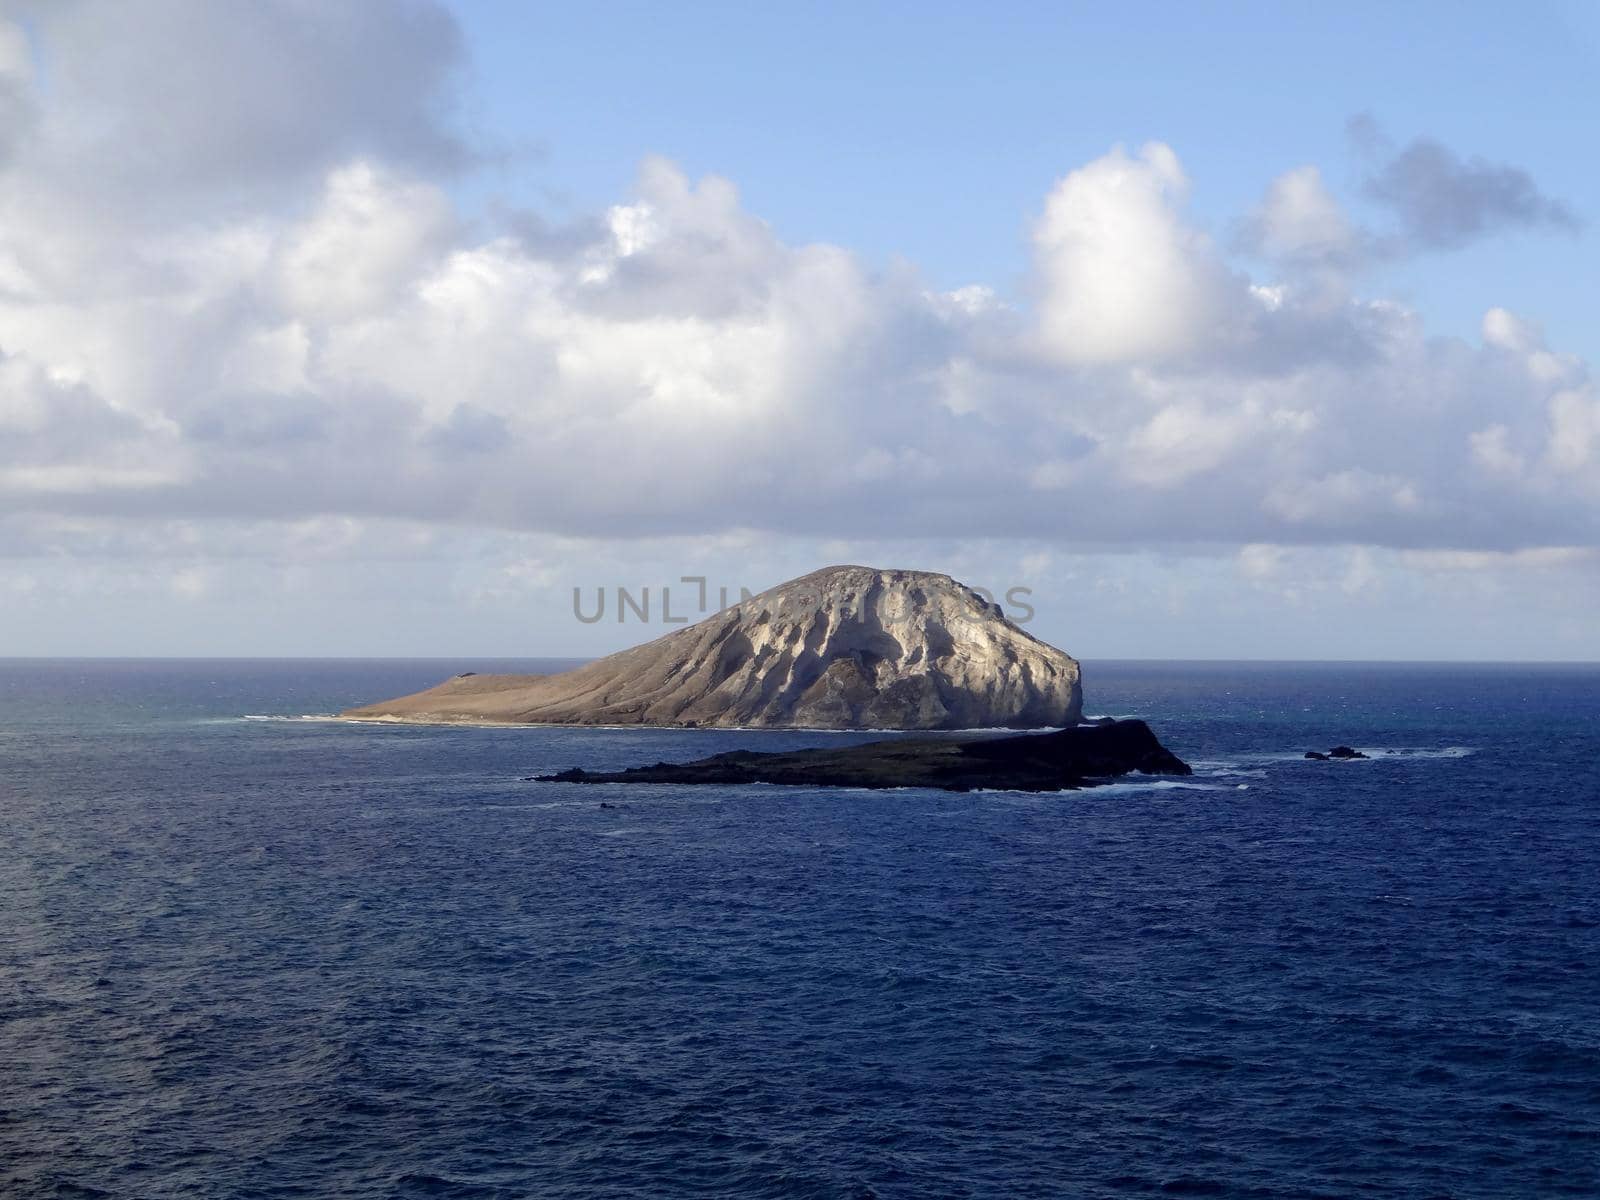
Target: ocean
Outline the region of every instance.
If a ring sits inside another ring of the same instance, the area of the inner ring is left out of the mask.
[[[1089,713],[1143,717],[1196,774],[1058,794],[539,785],[525,775],[863,736],[709,731],[423,728],[302,719],[426,686],[460,670],[541,669],[528,661],[7,661],[0,663],[0,1187],[4,1197],[562,1197],[1539,1197],[1600,1195],[1600,667],[1088,662],[1083,672]],[[1320,764],[1302,756],[1344,742],[1370,759]]]

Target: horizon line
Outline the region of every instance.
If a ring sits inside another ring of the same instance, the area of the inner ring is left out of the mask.
[[[0,654],[0,662],[437,662],[456,662],[464,660],[544,661],[590,663],[608,656],[615,651],[597,655],[512,654],[468,653],[453,655],[417,655],[395,654],[378,655],[212,654],[172,655],[62,655],[50,654],[18,655]],[[1600,659],[1531,658],[1527,659],[1368,658],[1175,657],[1091,656],[1071,656],[1079,663],[1211,664],[1390,666],[1600,666]]]

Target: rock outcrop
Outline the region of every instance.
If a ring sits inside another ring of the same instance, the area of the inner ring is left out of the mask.
[[[987,738],[892,739],[851,746],[780,752],[733,751],[682,764],[659,763],[617,772],[591,772],[577,768],[550,775],[534,777],[536,781],[564,783],[768,784],[875,788],[924,787],[961,791],[984,789],[1051,791],[1078,788],[1131,773],[1188,776],[1192,769],[1164,747],[1142,720],[1124,720],[1051,732]]]
[[[792,580],[675,632],[568,672],[551,675],[461,675],[426,691],[346,711],[343,717],[437,723],[480,722],[557,724],[931,730],[998,727],[1025,729],[1076,725],[1082,713],[1078,662],[1007,621],[999,607],[945,574],[839,565]]]
[[[1341,760],[1368,759],[1369,755],[1348,746],[1341,745],[1333,748],[1326,753],[1315,751],[1307,751],[1304,756],[1307,759],[1320,761]]]

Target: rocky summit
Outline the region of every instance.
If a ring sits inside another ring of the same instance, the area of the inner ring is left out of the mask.
[[[439,723],[473,722],[558,724],[921,730],[1074,726],[1082,717],[1079,665],[1071,656],[1033,637],[1005,618],[1000,607],[945,574],[837,565],[776,586],[695,624],[571,671],[549,675],[470,675],[457,677],[423,692],[345,711],[347,718]]]

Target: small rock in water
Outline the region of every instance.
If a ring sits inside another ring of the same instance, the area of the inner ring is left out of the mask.
[[[1333,748],[1328,752],[1328,757],[1335,759],[1363,759],[1369,756],[1348,746],[1341,745]]]
[[[1304,756],[1307,760],[1328,761],[1329,755],[1316,751],[1307,751]]]

